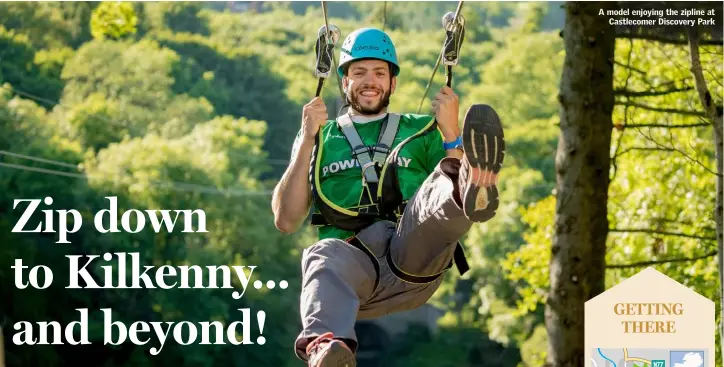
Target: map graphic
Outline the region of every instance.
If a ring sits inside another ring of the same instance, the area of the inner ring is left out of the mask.
[[[594,348],[592,355],[590,366],[593,367],[711,367],[706,365],[705,350],[666,349],[662,348],[658,349],[646,348]]]

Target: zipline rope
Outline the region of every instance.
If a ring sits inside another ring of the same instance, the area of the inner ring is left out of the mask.
[[[327,6],[325,2],[326,1],[321,1],[323,14],[324,18],[325,25],[325,29],[327,33],[327,37],[329,33],[328,17],[327,12]]]
[[[382,28],[383,32],[385,31],[387,16],[387,1],[385,1],[383,6],[383,19]]]
[[[433,72],[428,82],[423,96],[420,102],[417,112],[419,114],[429,91],[429,89],[436,73],[445,51],[445,47],[443,47],[440,52],[439,56],[436,61],[435,65],[433,68]],[[459,1],[455,14],[453,21],[453,23],[457,29],[458,20],[463,3],[463,1]],[[447,77],[446,84],[451,87],[452,70],[450,65],[447,65]]]
[[[326,3],[323,1],[321,1],[322,9],[324,20],[324,37],[325,43],[328,43],[329,36],[330,32],[328,24],[328,20]],[[318,97],[321,95],[321,91],[324,83],[325,78],[321,76],[318,80],[317,90],[316,91],[315,96]],[[317,48],[318,46],[317,55],[317,68],[319,67],[319,63],[322,52],[326,51],[326,46],[324,47],[324,51],[322,51],[322,45],[319,45],[319,39],[317,39]]]
[[[176,191],[216,194],[221,194],[229,196],[266,196],[271,194],[271,191],[258,191],[231,189],[223,189],[214,187],[174,181],[154,180],[148,180],[144,182],[154,186],[159,186]],[[49,175],[61,176],[84,179],[91,178],[87,173],[76,173],[29,166],[25,165],[0,162],[0,168],[9,168]],[[114,178],[120,179],[124,178],[135,178],[130,175],[115,175]]]
[[[345,101],[345,97],[344,92],[342,88],[341,81],[339,76],[336,72],[337,65],[337,61],[335,56],[333,52],[332,57],[333,71],[336,77],[341,99],[343,104]],[[322,7],[325,23],[325,29],[329,30],[327,10],[327,6],[325,1],[321,1]]]

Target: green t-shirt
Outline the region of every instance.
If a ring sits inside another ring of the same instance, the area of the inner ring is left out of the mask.
[[[338,124],[333,120],[326,123],[321,130],[323,140],[322,155],[320,160],[319,179],[322,193],[331,201],[337,205],[346,208],[358,205],[362,194],[362,172],[358,162],[353,157],[351,148]],[[418,189],[440,161],[446,155],[441,134],[438,129],[410,140],[400,150],[398,161],[398,175],[403,199],[408,200]],[[428,115],[402,114],[400,119],[398,132],[392,144],[392,150],[407,138],[424,130],[432,124],[434,118]],[[374,147],[377,143],[384,118],[379,120],[353,124],[365,145]],[[330,238],[345,239],[355,234],[330,226],[320,226],[318,233],[319,239]],[[301,139],[301,129],[295,142],[295,148]]]

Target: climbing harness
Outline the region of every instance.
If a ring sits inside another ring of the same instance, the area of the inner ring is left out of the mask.
[[[349,144],[353,157],[359,164],[362,174],[363,193],[357,206],[350,208],[343,208],[328,200],[321,189],[320,174],[323,140],[323,136],[317,136],[316,151],[312,158],[310,181],[316,206],[319,212],[312,215],[312,225],[318,226],[325,225],[332,225],[341,229],[357,233],[379,219],[383,219],[397,222],[404,211],[404,204],[397,180],[397,154],[402,146],[409,138],[404,141],[393,150],[391,148],[399,128],[400,114],[389,113],[382,125],[377,144],[373,146],[366,146],[360,137],[348,113],[337,118],[337,125]]]
[[[327,198],[321,190],[320,173],[325,138],[319,131],[316,136],[309,176],[314,203],[319,213],[312,213],[312,226],[330,225],[354,233],[346,242],[366,254],[373,262],[377,274],[375,289],[379,283],[379,260],[355,235],[380,219],[398,223],[405,209],[407,202],[403,200],[397,173],[399,152],[404,145],[416,138],[433,131],[437,128],[437,122],[434,118],[424,127],[398,144],[395,149],[391,149],[399,128],[400,114],[388,113],[382,125],[376,146],[366,146],[354,126],[350,113],[338,116],[336,126],[345,136],[353,156],[361,169],[363,192],[357,206],[347,208],[339,206]],[[342,45],[337,73],[340,78],[344,76],[346,64],[358,59],[373,58],[390,62],[393,76],[399,75],[400,69],[394,45],[385,32],[371,28],[364,28],[354,32],[347,37]],[[441,60],[447,68],[447,85],[451,86],[452,66],[457,65],[464,34],[464,19],[460,13],[463,1],[459,1],[456,13],[448,12],[443,18],[443,26],[446,32],[446,39],[435,67],[435,72]],[[328,25],[326,7],[322,0],[325,24],[318,32],[316,48],[317,62],[314,75],[319,78],[317,93],[318,97],[324,81],[330,74],[334,47],[340,35],[339,28]],[[397,267],[388,251],[386,260],[392,272],[399,278],[409,283],[422,284],[433,282],[455,264],[462,276],[469,268],[461,245],[458,241],[453,259],[444,270],[436,274],[424,276],[410,274]],[[434,77],[434,71],[425,91],[425,95]]]

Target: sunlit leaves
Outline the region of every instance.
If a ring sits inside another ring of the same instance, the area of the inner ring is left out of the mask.
[[[119,39],[132,34],[136,33],[136,25],[138,20],[132,4],[124,2],[102,2],[92,13],[90,26],[93,37],[97,39]]]

